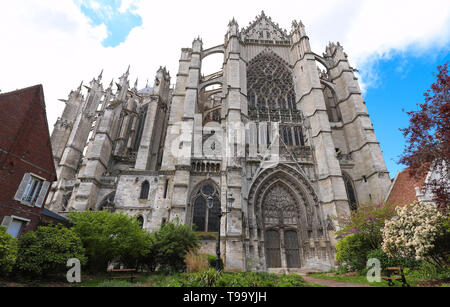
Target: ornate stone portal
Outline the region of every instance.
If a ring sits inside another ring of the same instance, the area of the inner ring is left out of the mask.
[[[334,266],[335,226],[332,217],[347,214],[361,204],[383,200],[390,185],[390,179],[356,78],[341,45],[330,42],[322,56],[312,52],[303,23],[294,20],[290,34],[262,12],[247,28],[240,29],[236,20],[230,21],[223,44],[205,49],[200,38],[194,40],[191,47],[182,49],[175,86],[171,86],[171,77],[164,67],[159,69],[153,85],[138,91],[136,83],[130,90],[129,69],[119,80],[114,91],[114,81],[105,90],[101,82],[102,74],[85,87],[88,92],[84,99],[81,86],[70,94],[63,114],[56,124],[51,138],[58,180],[52,187],[47,206],[63,214],[68,211],[103,210],[126,213],[136,217],[147,231],[157,230],[165,221],[179,221],[210,238],[218,231],[217,212],[226,210],[227,195],[232,193],[235,200],[232,211],[221,219],[221,251],[228,269],[259,271],[328,269]],[[223,54],[223,66],[220,71],[206,76],[202,75],[202,61],[213,54]],[[215,254],[215,240],[204,239],[203,252]],[[207,210],[206,200],[211,195],[214,199],[213,210]]]

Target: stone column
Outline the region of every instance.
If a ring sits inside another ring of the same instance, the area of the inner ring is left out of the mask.
[[[191,160],[193,152],[194,136],[194,122],[195,114],[198,109],[198,94],[200,81],[201,63],[201,53],[203,48],[203,44],[200,38],[193,40],[191,58],[189,67],[183,108],[183,112],[181,125],[180,144],[179,152],[176,163],[170,217],[171,220],[179,218],[180,222],[184,223],[186,218],[189,188],[190,182],[190,174]]]
[[[223,157],[223,166],[222,170],[227,172],[223,176],[221,190],[222,195],[221,202],[223,211],[227,210],[227,192],[233,195],[234,199],[233,210],[227,215],[227,225],[223,222],[221,232],[224,237],[225,247],[226,267],[230,269],[235,269],[244,270],[245,258],[244,240],[242,239],[243,231],[243,221],[242,221],[244,201],[242,195],[242,186],[246,184],[242,168],[242,158],[245,157],[245,132],[244,128],[247,121],[248,112],[247,105],[247,96],[246,65],[241,56],[241,47],[239,37],[239,26],[234,19],[229,23],[224,46],[225,48],[225,59],[223,79],[224,98],[224,111],[226,132],[224,136]]]
[[[58,166],[56,169],[57,173],[58,182],[56,185],[56,190],[52,196],[50,208],[51,210],[60,211],[62,208],[63,195],[64,195],[65,180],[70,179],[75,179],[79,171],[80,163],[87,141],[90,132],[95,118],[95,113],[98,107],[103,90],[101,83],[100,85],[101,74],[97,80],[94,79],[90,84],[90,87],[86,87],[88,90],[88,94],[74,122],[72,130],[68,139]]]
[[[330,43],[326,49],[325,58],[332,65],[329,69],[329,75],[332,82],[336,84],[336,93],[338,101],[337,105],[341,112],[344,127],[344,131],[351,156],[355,163],[353,171],[358,198],[360,204],[371,202],[372,203],[384,200],[391,183],[382,154],[379,143],[376,138],[375,134],[357,79],[354,74],[354,70],[349,64],[347,56],[344,52],[342,46],[338,43],[336,44]]]
[[[151,166],[152,153],[155,152],[154,147],[159,149],[160,141],[162,140],[154,139],[157,137],[156,133],[161,122],[165,119],[156,117],[162,114],[161,109],[162,109],[162,105],[167,104],[169,97],[168,98],[170,83],[170,77],[167,71],[161,67],[157,72],[153,88],[153,92],[150,96],[146,98],[146,103],[148,100],[148,106],[145,123],[137,156],[135,167],[136,170],[149,170]]]
[[[188,48],[184,48],[181,52],[181,56],[179,62],[179,68],[177,76],[175,91],[172,96],[172,101],[169,113],[165,116],[168,122],[164,145],[164,153],[161,164],[161,174],[157,190],[151,225],[153,225],[154,229],[158,229],[163,219],[169,220],[169,213],[171,209],[172,200],[174,196],[174,181],[175,169],[178,162],[177,157],[178,157],[181,143],[180,139],[181,129],[181,124],[184,112],[184,102],[186,95],[186,89],[188,82],[191,59],[192,49]]]
[[[339,162],[335,154],[335,148],[323,94],[314,55],[311,51],[309,41],[302,23],[298,24],[294,21],[293,28],[291,51],[291,61],[294,66],[293,72],[294,76],[294,83],[297,99],[297,106],[302,112],[306,120],[310,126],[311,144],[314,149],[314,155],[316,166],[318,194],[322,205],[325,217],[328,215],[333,216],[350,213],[343,179]]]

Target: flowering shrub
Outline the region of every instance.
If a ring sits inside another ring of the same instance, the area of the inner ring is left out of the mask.
[[[385,253],[392,257],[414,258],[417,260],[428,260],[428,257],[435,258],[435,255],[430,255],[435,248],[435,243],[438,238],[443,235],[443,225],[447,218],[433,204],[416,203],[411,205],[402,207],[396,207],[397,216],[386,222],[383,231],[383,239],[382,248]]]
[[[363,236],[365,240],[370,244],[371,249],[376,249],[381,246],[382,238],[381,229],[384,227],[385,221],[391,219],[395,214],[395,205],[380,203],[378,204],[369,204],[359,207],[356,211],[352,211],[351,215],[338,217],[337,219],[340,229],[337,233],[338,236],[342,236],[344,237],[353,234],[357,234]]]

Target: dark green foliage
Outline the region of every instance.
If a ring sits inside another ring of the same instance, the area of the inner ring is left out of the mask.
[[[437,237],[434,243],[434,248],[429,252],[428,262],[443,269],[449,268],[450,264],[450,211],[446,213],[446,218],[441,226],[441,235]]]
[[[358,271],[366,268],[367,258],[368,252],[372,249],[370,241],[362,234],[352,234],[339,241],[336,245],[336,260],[338,261],[340,270],[346,272]]]
[[[86,263],[85,253],[80,239],[73,230],[59,226],[51,226],[47,227],[40,227],[35,231],[27,233],[20,237],[19,242],[18,256],[16,266],[18,271],[29,277],[44,277],[51,274],[58,274],[67,271],[66,265],[68,260],[72,258],[78,258],[82,264]]]
[[[375,258],[379,260],[380,260],[382,270],[385,272],[386,268],[391,267],[396,267],[400,266],[404,268],[414,268],[419,266],[420,264],[421,263],[413,259],[403,258],[392,258],[387,255],[381,248],[378,249],[370,251],[367,255],[367,259]]]
[[[0,274],[4,275],[8,274],[12,270],[17,258],[18,248],[17,239],[8,234],[5,227],[0,227]]]
[[[88,257],[88,270],[92,272],[105,272],[110,262],[115,261],[119,262],[130,268],[135,268],[146,254],[150,245],[150,239],[148,234],[140,225],[137,219],[121,213],[110,213],[105,211],[93,212],[88,212],[77,213],[69,213],[69,219],[73,225],[73,229],[80,237]]]
[[[165,223],[159,231],[154,232],[149,235],[149,247],[146,254],[144,263],[151,269],[155,269],[158,265],[160,271],[176,272],[180,272],[185,270],[186,265],[184,261],[187,253],[191,250],[198,248],[199,242],[197,235],[191,229],[188,225],[177,225],[173,223]]]
[[[305,287],[304,281],[301,276],[293,274],[287,275],[279,275],[267,273],[254,273],[250,272],[242,273],[226,273],[218,272],[212,269],[192,274],[183,274],[177,275],[170,279],[167,284],[168,287]]]
[[[216,266],[217,256],[213,255],[206,255],[209,265],[211,268],[215,268]],[[223,270],[224,268],[224,266],[223,259],[220,259],[220,269]]]

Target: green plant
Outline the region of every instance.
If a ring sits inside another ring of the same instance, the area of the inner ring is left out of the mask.
[[[114,280],[110,281],[105,281],[98,284],[97,287],[130,287],[133,285],[129,282],[120,280]]]
[[[18,270],[27,276],[32,277],[44,277],[48,275],[61,273],[67,271],[66,265],[68,260],[72,258],[76,258],[80,260],[81,264],[86,264],[85,252],[80,239],[73,230],[57,225],[59,226],[40,227],[35,231],[27,233],[20,237],[19,241],[18,256],[16,266]]]
[[[0,273],[5,275],[12,271],[12,270],[17,258],[18,248],[17,240],[6,232],[6,227],[0,227]]]
[[[160,230],[150,234],[149,246],[146,257],[146,263],[159,266],[159,271],[180,272],[186,269],[185,259],[188,252],[197,249],[199,244],[199,241],[196,235],[188,225],[181,225],[173,223],[165,223]]]
[[[197,254],[193,251],[189,251],[186,256],[185,261],[186,265],[186,269],[188,273],[200,272],[208,268],[209,264],[207,258],[206,259],[204,255],[199,255]]]
[[[392,257],[406,257],[426,261],[442,269],[447,265],[447,261],[449,254],[449,242],[450,236],[449,217],[441,212],[435,205],[424,203],[415,203],[410,205],[396,208],[397,216],[387,222],[383,230],[383,251]]]
[[[295,274],[292,274],[288,275],[281,275],[278,280],[278,287],[302,287],[305,285],[304,282],[303,278],[300,276]]]
[[[396,205],[380,203],[378,204],[367,204],[363,205],[349,215],[338,216],[337,219],[340,229],[336,234],[339,236],[347,236],[351,234],[356,234],[364,237],[365,241],[370,245],[371,249],[376,249],[380,247],[383,239],[382,236],[382,229],[386,221],[392,218],[395,214]]]
[[[375,258],[379,260],[380,260],[382,270],[384,271],[389,267],[396,267],[400,266],[404,268],[415,268],[420,265],[420,262],[416,261],[415,259],[407,258],[394,258],[390,257],[380,248],[375,250],[370,251],[367,255],[367,259]]]
[[[360,234],[352,234],[339,241],[336,245],[336,259],[339,264],[340,270],[346,272],[358,271],[363,269],[366,267],[367,257],[368,252],[371,250],[371,245],[364,235]]]
[[[279,275],[267,273],[244,272],[238,273],[229,273],[217,272],[213,269],[209,269],[204,271],[192,274],[179,274],[172,277],[167,283],[167,287],[302,287],[306,285],[302,277],[294,274],[286,275]]]
[[[110,213],[105,211],[93,212],[88,211],[86,212],[72,212],[68,216],[73,225],[73,229],[80,237],[88,257],[88,261],[87,268],[92,272],[105,272],[109,263],[113,261],[118,261],[128,267],[135,267],[142,263],[146,255],[151,244],[151,239],[148,234],[140,225],[137,219],[121,213]]]
[[[217,257],[218,256],[212,255],[207,254],[206,256],[210,267],[213,268],[215,268],[216,267]],[[220,265],[220,270],[222,270],[223,272],[224,266],[223,259],[221,258],[219,263]]]
[[[188,279],[188,284],[189,282],[190,287],[211,287],[215,286],[216,282],[221,278],[222,274],[223,273],[219,271],[219,272],[212,268],[196,273],[190,275]]]

